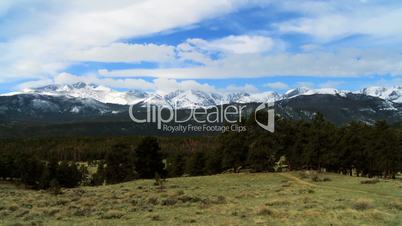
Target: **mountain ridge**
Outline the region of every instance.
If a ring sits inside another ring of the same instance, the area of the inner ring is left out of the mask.
[[[300,96],[320,94],[337,95],[344,97],[349,93],[359,94],[377,97],[384,100],[396,103],[402,103],[402,87],[396,86],[392,88],[378,87],[368,87],[356,92],[348,91],[343,91],[331,88],[312,89],[305,87],[298,88],[289,90],[283,94],[279,94],[271,91],[258,93],[237,92],[229,93],[208,92],[194,89],[182,90],[176,90],[163,95],[158,92],[148,92],[140,90],[118,91],[112,89],[108,87],[79,82],[68,85],[49,85],[37,88],[31,88],[25,89],[19,92],[15,92],[1,95],[0,96],[10,96],[24,94],[35,94],[51,96],[62,96],[74,98],[93,99],[105,104],[131,105],[136,104],[147,104],[165,106],[169,106],[177,108],[207,108],[221,104],[263,102],[275,102],[281,100],[293,98]]]

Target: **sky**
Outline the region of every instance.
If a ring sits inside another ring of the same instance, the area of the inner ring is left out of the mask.
[[[170,91],[177,89],[193,89],[226,92],[256,92],[271,91],[284,92],[289,89],[298,87],[321,88],[334,88],[353,91],[370,86],[402,86],[402,2],[398,0],[204,0],[75,0],[68,1],[55,0],[0,0],[0,93],[53,84],[66,84],[82,82],[104,85],[119,90],[132,90],[136,89]]]

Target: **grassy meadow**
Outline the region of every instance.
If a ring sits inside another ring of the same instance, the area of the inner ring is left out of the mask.
[[[120,184],[94,187],[83,187],[72,189],[63,189],[61,195],[53,195],[46,191],[36,191],[19,188],[14,185],[5,183],[0,184],[0,225],[163,225],[353,225],[402,225],[402,182],[398,180],[385,180],[373,181],[366,178],[344,176],[335,174],[320,174],[300,172],[287,172],[289,173],[225,174],[211,176],[171,178],[156,186],[154,180],[139,180]]]

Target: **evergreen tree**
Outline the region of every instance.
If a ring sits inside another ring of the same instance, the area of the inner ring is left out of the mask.
[[[57,180],[61,187],[72,188],[77,187],[80,183],[82,179],[83,176],[79,169],[77,164],[73,162],[62,161],[58,167],[56,180]]]
[[[184,153],[180,151],[177,151],[170,154],[167,160],[167,168],[168,176],[171,177],[179,177],[183,175],[184,173],[185,168],[186,164],[186,158]]]
[[[27,186],[35,189],[39,188],[40,184],[40,181],[44,167],[45,167],[43,162],[36,157],[25,152],[20,155],[18,160],[17,161],[19,175],[19,179],[20,177],[22,183],[23,183]]]
[[[275,148],[274,145],[273,136],[261,136],[255,140],[250,146],[250,148],[248,158],[248,163],[250,167],[258,172],[265,171],[274,171],[275,158],[276,154]]]
[[[198,152],[194,153],[193,153],[191,157],[188,160],[186,166],[186,173],[192,176],[196,176],[205,175],[205,168],[206,160],[205,153],[201,151]]]
[[[111,184],[118,183],[135,179],[136,177],[135,166],[134,162],[133,153],[130,147],[122,144],[118,144],[113,146],[111,150],[107,154],[105,160],[106,167],[105,169],[106,183]]]
[[[212,148],[211,150],[207,151],[206,156],[206,166],[205,170],[207,174],[214,174],[221,173],[222,171],[222,162],[223,156],[222,151],[219,150],[221,149]]]
[[[245,165],[248,154],[248,147],[246,137],[245,135],[240,133],[232,132],[233,133],[229,133],[225,136],[223,138],[221,145],[221,149],[223,154],[222,157],[222,162],[223,168],[228,169],[233,168],[236,170],[240,167]]]
[[[326,121],[321,113],[317,113],[313,119],[312,122],[310,131],[309,138],[306,148],[306,157],[309,168],[317,169],[320,170],[325,164],[325,158],[326,158],[325,154],[329,153],[331,149],[332,141],[332,137],[334,133],[334,129],[333,125]]]
[[[164,163],[162,162],[162,158],[161,149],[157,139],[153,137],[145,137],[135,150],[135,165],[137,173],[140,178],[154,178],[156,172],[160,175],[165,175],[164,168]]]
[[[380,171],[385,178],[394,178],[401,163],[401,159],[402,151],[398,147],[398,137],[396,133],[393,129],[389,127],[385,121],[380,121],[375,124],[374,130],[375,136],[371,144],[371,152],[375,161],[375,167],[376,171],[371,174],[379,175]]]

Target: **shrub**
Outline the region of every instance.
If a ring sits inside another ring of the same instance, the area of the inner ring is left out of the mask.
[[[376,178],[377,179],[364,180],[359,183],[363,184],[375,184],[380,182],[380,180]]]
[[[158,203],[158,198],[156,197],[151,197],[148,199],[148,203],[153,205],[157,205]]]
[[[328,177],[323,177],[323,178],[318,175],[319,174],[314,174],[313,176],[312,174],[311,180],[314,182],[325,182],[330,181],[332,180]]]
[[[257,215],[263,216],[272,215],[273,213],[273,211],[265,207],[260,208],[257,212]]]
[[[171,206],[176,204],[178,200],[174,198],[168,198],[162,201],[162,205]]]
[[[320,177],[317,175],[313,175],[311,179],[311,180],[315,182],[319,182],[322,181]]]
[[[124,217],[124,213],[120,211],[114,210],[110,210],[106,212],[102,215],[103,220],[104,219],[117,219],[122,217],[123,215]]]
[[[224,196],[220,195],[221,196],[218,196],[215,202],[217,204],[225,204],[226,202],[226,198]]]
[[[327,177],[324,177],[322,180],[322,181],[327,182],[327,181],[331,181],[331,178]]]
[[[355,200],[353,204],[353,208],[357,210],[365,210],[373,208],[373,205],[371,200],[367,199],[364,199],[363,198]]]
[[[19,206],[17,204],[13,204],[9,206],[8,209],[9,211],[13,212],[19,209]]]
[[[50,182],[49,192],[54,195],[57,195],[62,194],[61,188],[59,182],[58,183],[57,179],[52,179]]]
[[[149,217],[152,219],[150,220],[155,221],[160,221],[161,219],[159,215],[153,215]]]
[[[305,171],[301,171],[303,172],[299,172],[298,175],[301,179],[305,179],[309,178],[308,172],[307,174]]]
[[[401,211],[402,211],[402,203],[400,202],[394,201],[390,203],[388,204],[390,205],[388,205],[390,209],[395,209]]]

